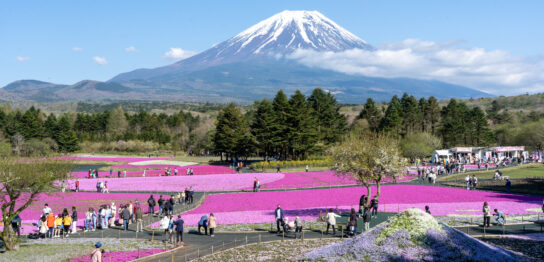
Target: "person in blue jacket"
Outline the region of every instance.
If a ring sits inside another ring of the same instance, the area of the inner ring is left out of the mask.
[[[181,215],[178,215],[178,218],[175,223],[176,231],[176,244],[179,245],[183,245],[183,230],[184,222],[181,217]]]
[[[205,235],[207,235],[208,227],[207,225],[208,221],[208,217],[205,215],[203,215],[198,223],[198,230],[199,234],[201,234],[201,230],[200,230],[203,226],[205,233]]]

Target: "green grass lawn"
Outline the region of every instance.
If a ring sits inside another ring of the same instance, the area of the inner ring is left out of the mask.
[[[508,176],[511,178],[544,178],[544,164],[527,164],[524,165],[500,169],[504,176]],[[468,175],[476,175],[477,178],[482,179],[492,179],[494,174],[495,170],[490,170],[488,171],[480,171],[463,173],[454,175],[438,178],[438,181],[448,181],[463,180]]]

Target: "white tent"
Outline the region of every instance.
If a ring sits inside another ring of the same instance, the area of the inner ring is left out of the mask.
[[[442,159],[446,159],[452,156],[452,152],[450,150],[446,149],[442,150],[435,150],[432,156],[432,162],[435,163],[439,162],[441,158]]]

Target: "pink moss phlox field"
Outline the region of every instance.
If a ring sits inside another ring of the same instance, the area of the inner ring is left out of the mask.
[[[268,183],[263,183],[261,180],[261,189],[289,189],[300,188],[323,187],[327,186],[350,185],[355,185],[358,183],[349,177],[342,177],[335,174],[335,171],[321,171],[317,172],[304,172],[282,173],[286,175],[281,179]],[[398,179],[399,182],[413,179],[413,176],[405,176]],[[392,182],[392,178],[386,178],[382,183],[388,183]],[[250,189],[253,187],[249,187],[245,189]]]
[[[33,233],[37,232],[37,227],[32,225],[37,222],[40,217],[43,213],[42,210],[45,204],[47,203],[55,215],[62,213],[63,209],[66,207],[71,215],[71,207],[75,206],[78,212],[78,227],[81,228],[84,226],[85,212],[91,207],[98,211],[99,206],[105,204],[110,205],[113,201],[118,208],[121,204],[127,204],[131,201],[139,201],[146,212],[147,210],[147,200],[151,194],[122,193],[108,194],[83,192],[75,193],[59,193],[40,193],[33,203],[20,214],[22,221],[22,233]],[[24,200],[28,198],[29,195],[24,192],[17,204],[22,204]],[[153,195],[158,199],[159,195]]]
[[[112,166],[116,168],[136,169],[140,169],[137,171],[127,171],[126,176],[129,177],[142,177],[144,168],[146,171],[146,177],[151,176],[164,176],[166,168],[171,168],[172,172],[173,176],[176,168],[179,176],[185,176],[186,174],[187,168],[193,168],[194,175],[224,174],[233,174],[237,172],[226,166],[201,165],[183,166],[182,167],[173,165],[148,165],[140,166],[127,164],[123,164]],[[81,171],[79,172],[72,172],[72,176],[76,178],[88,178],[88,171]],[[99,171],[99,177],[105,178],[110,176],[109,171]],[[112,173],[113,177],[117,177],[117,170]]]
[[[66,156],[61,158],[61,159],[77,161],[102,161],[123,162],[136,162],[143,161],[160,160],[164,160],[171,159],[171,157],[157,158],[135,157],[112,157],[98,156],[94,157],[78,156]]]
[[[321,210],[338,207],[342,211],[347,211],[351,208],[358,208],[359,199],[362,194],[366,194],[366,190],[361,187],[351,187],[347,188],[319,189],[294,191],[279,191],[251,193],[227,193],[208,196],[201,206],[181,215],[188,225],[194,225],[203,214],[215,213],[219,224],[252,223],[274,222],[273,211],[279,203],[288,217],[299,215],[303,220],[315,219]],[[468,191],[464,189],[413,185],[384,185],[382,189],[379,210],[384,211],[395,212],[414,207],[423,209],[425,205],[429,205],[433,215],[438,216],[445,216],[451,214],[470,214],[481,215],[481,209],[484,201],[487,201],[492,209],[497,208],[508,214],[522,214],[531,213],[526,209],[539,208],[543,198],[527,196],[480,191]],[[377,189],[373,187],[372,191],[374,195]]]
[[[110,252],[106,251],[102,256],[102,261],[120,262],[131,261],[140,258],[167,251],[167,249],[147,249],[149,250],[123,251],[116,251]],[[86,262],[91,261],[91,254],[75,258],[69,260],[69,262]]]
[[[97,181],[107,181],[109,191],[154,191],[177,192],[182,191],[187,187],[192,186],[195,191],[223,191],[240,190],[252,186],[255,176],[263,183],[273,182],[284,177],[283,173],[244,173],[242,174],[234,174],[228,175],[222,174],[216,175],[188,176],[184,176],[140,177],[114,178],[80,179],[80,190],[91,191],[96,190]],[[73,188],[76,180],[72,179],[67,181],[67,188]]]

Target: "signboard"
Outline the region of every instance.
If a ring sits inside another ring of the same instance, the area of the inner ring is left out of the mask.
[[[520,151],[524,151],[524,146],[507,146],[505,147],[497,147],[493,148],[493,151],[496,152],[503,152]]]
[[[472,148],[470,147],[456,147],[451,150],[457,153],[470,153],[472,152]]]

